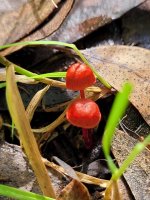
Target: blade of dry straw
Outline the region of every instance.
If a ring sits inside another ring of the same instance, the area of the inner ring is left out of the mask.
[[[120,194],[117,181],[112,181],[112,179],[109,183],[109,184],[106,189],[105,192],[104,196],[104,200],[122,200],[121,194]]]
[[[41,159],[41,157],[36,141],[32,132],[31,129],[29,121],[25,112],[24,106],[16,84],[14,70],[14,65],[10,65],[7,67],[6,74],[6,97],[9,110],[10,114],[15,125],[17,129],[22,143],[27,156],[32,167],[34,171],[39,184],[42,191],[45,196],[47,196],[55,198],[55,193],[52,186],[48,173]]]
[[[97,178],[83,173],[75,171],[76,174],[81,182],[88,184],[91,184],[100,186],[106,188],[109,183],[109,181],[107,180]],[[69,174],[67,174],[64,168],[52,162],[51,162],[44,158],[42,158],[43,161],[45,165],[53,169],[62,174],[68,175],[69,177]]]
[[[44,95],[48,90],[50,86],[49,85],[40,90],[34,95],[27,108],[26,111],[27,116],[30,122],[31,122],[32,119],[35,111],[39,103],[43,97]]]

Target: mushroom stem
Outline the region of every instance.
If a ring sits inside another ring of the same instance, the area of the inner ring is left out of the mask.
[[[80,95],[81,99],[85,99],[85,94],[84,90],[80,90]]]
[[[85,145],[86,148],[89,149],[92,147],[93,143],[93,139],[92,135],[93,133],[93,129],[88,129],[82,128],[82,135]],[[85,99],[85,94],[84,90],[80,90],[80,97],[81,99]]]
[[[93,145],[93,129],[86,129],[82,128],[82,135],[85,145],[85,146],[87,149],[91,149]]]

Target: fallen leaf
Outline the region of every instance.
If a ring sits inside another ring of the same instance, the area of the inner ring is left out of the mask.
[[[13,12],[12,11],[4,13],[0,13],[0,29],[3,30],[0,34],[0,45],[17,41],[25,41],[38,40],[46,37],[53,33],[56,29],[58,29],[61,24],[64,20],[71,8],[74,1],[72,0],[68,0],[60,4],[60,0],[56,0],[55,3],[59,5],[57,9],[51,0],[44,0],[42,4],[40,0],[33,0],[27,2],[19,7],[18,9]],[[7,55],[21,48],[23,46],[15,46],[17,47],[12,47],[1,52],[1,55]],[[51,16],[54,15],[53,17]]]
[[[141,9],[143,10],[150,11],[150,0],[145,0],[142,4],[137,7]]]
[[[149,49],[150,45],[149,46],[150,36],[150,20],[149,22],[150,14],[150,0],[147,0],[139,6],[133,9],[129,12],[124,15],[122,19],[122,38],[124,43],[127,44],[138,44],[138,46],[144,47]]]
[[[81,200],[89,200],[91,199],[88,191],[86,187],[80,182],[74,179],[74,180],[71,181],[61,192],[58,198],[56,199],[59,200],[78,200],[76,199]]]
[[[1,141],[0,144],[0,173],[0,183],[15,187],[21,189],[38,193],[38,194],[42,194],[38,184],[36,180],[36,178],[27,159],[20,146],[7,143],[8,142]],[[60,173],[56,172],[56,170],[48,169],[48,173],[52,181],[57,196],[59,195],[60,191],[64,188],[65,184],[63,178]],[[3,197],[0,197],[1,200],[7,199]],[[2,132],[0,132],[0,137],[2,134]]]
[[[22,1],[8,1],[4,0],[4,3],[0,5],[0,29],[4,31],[0,31],[0,45],[6,44],[7,43],[11,43],[15,41],[19,40],[27,35],[32,31],[35,29],[44,22],[51,13],[56,9],[52,1],[46,0],[42,4],[40,0]],[[61,1],[60,0],[56,0],[56,4],[57,4]]]
[[[149,200],[150,198],[150,189],[149,191],[150,185],[150,151],[146,149],[133,161],[133,162],[123,175],[133,195],[136,200]],[[119,166],[121,166],[121,165],[126,158],[127,156],[138,141],[139,140],[137,140],[125,133],[117,129],[113,140],[112,149],[112,151]]]
[[[104,26],[104,25],[109,23],[113,20],[118,18],[131,9],[136,6],[145,1],[143,0],[136,0],[132,1],[128,0],[124,1],[120,0],[114,0],[112,1],[108,0],[102,1],[96,0],[90,1],[92,0],[83,0],[85,1],[76,0],[74,5],[72,9],[67,18],[59,29],[49,37],[46,39],[51,40],[57,40],[61,41],[70,42],[71,43],[76,41],[87,35],[100,27]]]
[[[32,26],[32,20],[26,19],[22,21],[21,20],[17,21],[19,17],[19,9],[17,13],[18,14],[14,14],[16,20],[13,19],[14,26],[20,25],[17,29],[15,26],[15,37],[11,37],[6,42],[3,38],[1,44],[9,43],[16,41],[16,36],[22,33],[25,28],[27,34],[23,36],[19,36],[17,40],[24,41],[39,40],[43,38],[50,40],[57,40],[71,43],[76,41],[87,35],[102,26],[109,23],[113,20],[118,18],[131,9],[145,1],[143,0],[136,0],[132,1],[128,0],[124,1],[120,0],[109,1],[109,0],[102,1],[96,0],[92,1],[88,0],[82,1],[76,0],[74,5],[72,9],[72,7],[74,0],[69,0],[65,1],[61,8],[61,6],[58,0],[54,2],[60,6],[58,11],[55,15],[51,20],[47,22],[45,17],[45,21],[36,26],[35,27],[34,22]],[[44,1],[42,8],[39,4],[40,0],[36,1],[35,5],[34,0],[32,0],[31,3],[27,2],[25,6],[29,4],[30,10],[34,17],[36,23],[40,21],[41,17],[40,13],[48,11],[46,9],[51,7],[54,9],[49,11],[53,14],[53,10],[57,10],[52,2],[48,0]],[[12,47],[1,52],[1,55],[5,56],[21,48],[21,46],[17,47]],[[7,34],[2,32],[3,36],[8,38]],[[66,17],[70,10],[72,10],[67,18]],[[28,14],[26,10],[24,18]],[[26,23],[30,25],[31,27],[26,26]],[[12,34],[14,29],[11,28]],[[64,22],[60,28],[60,26],[63,21]],[[36,3],[39,6],[37,8]],[[6,17],[10,19],[10,16]],[[19,30],[21,25],[21,31]],[[33,25],[35,28],[31,28]],[[3,30],[7,29],[7,25],[6,28]],[[21,12],[21,16],[23,15]],[[5,21],[3,24],[5,25]]]
[[[124,178],[125,177],[121,177],[118,181],[119,190],[120,190],[121,197],[123,197],[123,199],[121,200],[132,200],[133,196],[131,191],[130,191],[129,187],[126,182]]]
[[[53,156],[53,158],[62,168],[63,166],[63,168],[68,175],[72,178],[77,180],[78,182],[79,180],[79,179],[73,168],[65,162],[59,158],[55,156]]]
[[[145,120],[150,126],[150,66],[150,51],[142,48],[130,46],[123,46],[117,45],[119,46],[102,46],[81,51],[89,61],[102,77],[114,88],[119,91],[122,87],[123,83],[128,81],[133,84],[134,89],[130,98],[131,103],[137,108]]]

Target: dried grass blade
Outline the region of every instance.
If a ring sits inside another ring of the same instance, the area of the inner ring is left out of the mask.
[[[19,82],[27,84],[35,84],[39,82],[35,80],[24,75],[15,75],[15,78],[17,82]],[[0,81],[6,81],[6,69],[4,68],[0,68]]]
[[[75,171],[80,181],[84,183],[96,185],[106,188],[109,182],[108,180],[101,179],[93,177],[89,175],[79,172]],[[43,161],[45,165],[51,168],[52,168],[62,174],[69,175],[67,174],[66,173],[63,167],[60,166],[55,164],[56,163],[51,162],[44,158],[42,158]]]
[[[18,90],[15,80],[14,67],[14,65],[10,65],[7,67],[6,74],[6,97],[9,110],[10,114],[15,125],[18,131],[19,135],[27,156],[28,156],[29,161],[34,171],[39,184],[42,191],[45,196],[47,196],[55,198],[55,193],[52,186],[48,173],[41,159],[41,157],[36,141],[32,132],[31,129],[29,121],[27,118],[21,97]]]
[[[37,92],[33,97],[28,106],[26,110],[26,113],[29,120],[31,122],[32,119],[35,111],[39,103],[43,97],[45,93],[46,93],[50,86],[47,86]]]
[[[31,130],[35,133],[44,133],[49,132],[50,135],[52,131],[63,122],[64,122],[66,118],[65,119],[66,111],[67,109],[64,110],[64,111],[55,121],[48,125],[44,127],[37,129],[33,129]]]
[[[106,189],[104,196],[104,200],[122,200],[121,195],[119,191],[118,185],[117,181],[110,181],[110,182],[107,188]]]

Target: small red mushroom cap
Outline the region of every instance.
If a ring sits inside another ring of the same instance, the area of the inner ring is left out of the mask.
[[[79,63],[74,63],[76,64],[73,64],[68,68],[66,76],[66,86],[68,89],[75,90],[84,90],[85,88],[90,86],[94,84],[96,81],[93,71],[86,65],[82,63],[83,64]]]
[[[101,119],[101,114],[98,105],[93,101],[89,99],[77,99],[70,105],[66,113],[66,117],[69,122],[73,125],[78,127],[90,129],[91,128],[93,128],[97,126]]]

